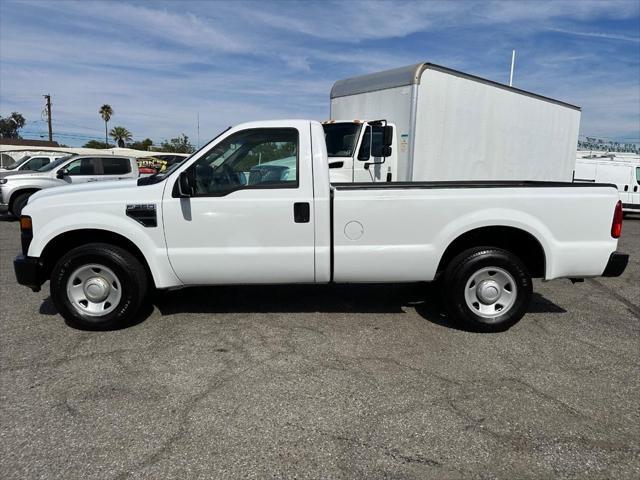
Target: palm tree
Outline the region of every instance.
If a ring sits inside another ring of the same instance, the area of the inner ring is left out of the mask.
[[[119,147],[125,147],[125,142],[132,141],[132,134],[124,127],[117,126],[112,128],[109,134],[117,143]]]
[[[108,149],[108,133],[107,135],[108,127],[108,122],[113,114],[113,110],[111,106],[107,104],[103,104],[99,109],[99,113],[105,123],[105,144]]]

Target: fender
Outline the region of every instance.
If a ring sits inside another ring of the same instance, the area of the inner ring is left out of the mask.
[[[157,288],[166,288],[182,286],[182,282],[176,277],[169,263],[164,238],[163,227],[147,228],[139,224],[134,220],[125,216],[111,213],[92,211],[94,212],[84,212],[70,213],[57,217],[55,222],[48,222],[43,225],[34,224],[34,228],[37,232],[29,248],[28,255],[32,257],[39,257],[46,246],[55,238],[62,234],[80,230],[91,229],[114,233],[126,238],[132,242],[139,248],[147,263]],[[150,234],[150,230],[154,230],[154,234]],[[160,219],[158,224],[162,225]]]
[[[440,262],[447,248],[459,237],[475,229],[486,227],[512,227],[523,231],[529,234],[538,241],[542,248],[545,256],[545,278],[548,279],[553,273],[553,265],[556,243],[551,231],[537,218],[520,210],[493,208],[473,212],[456,218],[440,231],[434,242],[440,252],[438,263]]]

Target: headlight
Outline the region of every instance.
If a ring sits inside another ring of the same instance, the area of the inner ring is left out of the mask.
[[[0,184],[6,184],[8,180],[7,178],[4,178],[0,179]]]

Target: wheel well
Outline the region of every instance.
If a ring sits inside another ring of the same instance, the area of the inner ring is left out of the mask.
[[[97,229],[83,229],[63,233],[49,241],[41,253],[40,258],[44,268],[45,278],[49,278],[55,262],[67,252],[76,247],[90,243],[106,243],[118,246],[128,251],[136,257],[144,267],[149,279],[153,284],[154,280],[147,262],[140,249],[129,239],[121,235],[109,231]]]
[[[455,239],[446,249],[439,263],[437,273],[442,272],[453,258],[464,250],[476,247],[496,247],[509,251],[518,257],[527,267],[532,277],[537,278],[544,278],[545,268],[545,257],[544,250],[538,240],[528,232],[514,227],[502,226],[491,226],[478,228],[467,232]]]
[[[14,203],[17,197],[22,194],[27,193],[32,194],[40,190],[41,189],[33,188],[27,188],[19,190],[18,190],[12,193],[8,203],[8,207],[11,212]]]

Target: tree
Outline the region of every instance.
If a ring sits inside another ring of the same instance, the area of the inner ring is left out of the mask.
[[[24,126],[26,122],[25,118],[20,113],[16,112],[12,112],[10,116],[5,117],[0,116],[0,138],[21,138],[19,134],[18,130]]]
[[[110,119],[113,114],[113,110],[111,106],[107,104],[104,104],[100,107],[99,112],[100,116],[101,116],[105,123],[105,144],[108,144],[108,123]]]
[[[106,144],[102,141],[94,140],[90,140],[83,145],[84,148],[90,148],[101,149],[112,148],[113,146],[114,145]]]
[[[161,143],[161,150],[165,152],[180,153],[193,153],[195,150],[193,146],[189,141],[188,136],[183,133],[179,137],[173,138],[169,141],[165,140]]]
[[[117,126],[112,128],[109,134],[117,143],[120,148],[124,147],[126,142],[130,141],[132,138],[132,134],[125,127]]]
[[[130,148],[138,150],[148,151],[153,144],[152,140],[148,138],[145,138],[145,139],[141,141],[137,141],[130,144]]]

